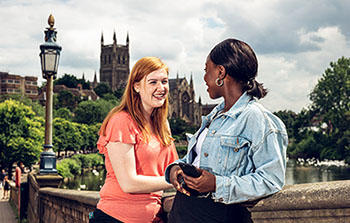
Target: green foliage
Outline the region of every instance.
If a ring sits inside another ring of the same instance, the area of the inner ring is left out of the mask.
[[[75,175],[80,175],[81,173],[81,163],[79,160],[73,159],[67,158],[69,159],[64,159],[57,163],[57,167],[58,174],[59,174],[63,177],[71,178],[72,177]]]
[[[73,75],[69,74],[64,74],[64,76],[55,80],[54,81],[54,85],[64,85],[69,88],[76,88],[78,83],[79,83],[77,78]]]
[[[79,154],[72,156],[72,158],[63,159],[57,163],[57,170],[60,175],[65,178],[71,178],[75,176],[81,174],[81,173],[84,168],[92,168],[104,165],[104,163],[102,155],[96,154]]]
[[[274,113],[283,120],[286,125],[289,137],[288,155],[293,158],[304,158],[333,159],[345,159],[346,163],[350,163],[350,129],[349,131],[350,122],[350,58],[341,57],[337,62],[331,62],[330,65],[326,70],[311,93],[310,98],[312,104],[308,110],[304,109],[298,114],[288,111],[281,111]]]
[[[25,105],[31,107],[31,108],[34,112],[36,116],[45,117],[45,112],[44,107],[37,102],[23,95],[17,94],[13,94],[9,95],[0,95],[0,102],[3,102],[10,99],[17,101],[24,104]]]
[[[108,94],[104,94],[102,98],[105,100],[110,102],[114,104],[119,104],[120,101],[114,94],[110,93],[106,93]]]
[[[97,167],[103,165],[104,163],[102,156],[98,154],[92,153],[94,154],[79,154],[72,156],[72,159],[79,160],[80,163],[82,168],[88,168]]]
[[[181,158],[185,156],[187,152],[187,146],[176,146],[176,149],[179,156],[179,158]]]
[[[320,79],[310,95],[310,99],[312,102],[312,108],[316,113],[322,120],[323,122],[327,123],[331,122],[332,125],[339,127],[343,127],[347,128],[349,125],[341,124],[344,120],[344,114],[350,110],[350,58],[346,58],[342,57],[336,62],[331,62],[330,64],[331,68],[327,68],[321,79]]]
[[[43,141],[44,135],[43,120],[41,117],[37,117],[31,108],[17,101],[11,100],[6,100],[0,104],[0,158],[1,166],[10,166],[17,161],[22,161],[26,166],[30,166],[39,160],[40,154],[42,150]]]
[[[92,101],[84,101],[80,103],[75,111],[75,116],[74,121],[78,122],[79,123],[89,124],[102,123],[104,119],[107,115],[110,110],[118,104],[116,104],[110,101],[102,100],[104,99],[98,99],[100,100]]]
[[[58,109],[62,107],[65,107],[73,111],[81,100],[80,99],[80,98],[74,95],[69,91],[65,90],[63,90],[59,92],[57,98],[58,101],[56,105],[55,106],[56,109]]]
[[[81,134],[79,130],[79,125],[78,123],[70,122],[64,119],[60,118],[55,118],[53,121],[53,143],[54,147],[53,148],[55,152],[68,151],[76,151],[80,150],[80,146],[82,143],[83,139]]]
[[[94,89],[95,92],[99,97],[103,97],[105,94],[112,93],[112,91],[108,84],[104,83],[99,83]]]
[[[173,136],[175,140],[187,140],[186,137],[185,133],[195,133],[197,127],[189,124],[187,123],[183,120],[179,118],[171,118],[169,121],[170,126],[172,135]]]
[[[57,110],[55,110],[53,111],[54,115],[53,113],[54,118],[61,118],[65,119],[69,121],[72,121],[73,119],[73,115],[71,111],[67,108],[62,107]]]
[[[119,88],[121,89],[117,89],[117,90],[113,92],[114,96],[118,98],[119,99],[121,99],[124,93],[125,89],[123,88]]]

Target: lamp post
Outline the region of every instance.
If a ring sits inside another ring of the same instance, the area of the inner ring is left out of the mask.
[[[43,78],[47,79],[46,90],[46,104],[45,111],[46,109],[45,126],[45,139],[44,150],[41,154],[40,159],[40,174],[57,174],[56,163],[56,158],[55,154],[52,149],[52,120],[53,98],[53,81],[56,77],[60,55],[62,47],[56,44],[56,35],[57,33],[53,27],[54,25],[54,17],[50,14],[48,21],[50,27],[45,30],[45,43],[40,45],[40,51],[41,66]]]

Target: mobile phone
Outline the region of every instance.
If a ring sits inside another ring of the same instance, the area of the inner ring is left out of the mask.
[[[190,164],[186,163],[179,163],[179,165],[183,172],[187,175],[191,177],[198,178],[201,174],[201,172],[194,166]]]

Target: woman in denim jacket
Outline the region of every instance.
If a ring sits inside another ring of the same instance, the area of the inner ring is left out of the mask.
[[[263,98],[267,94],[267,90],[259,83],[255,79],[257,75],[258,65],[256,55],[249,45],[242,41],[234,39],[227,39],[215,46],[206,59],[204,79],[208,88],[207,91],[212,99],[223,97],[225,101],[214,108],[212,112],[203,118],[200,129],[189,139],[188,152],[184,158],[177,161],[167,167],[165,176],[167,181],[173,184],[178,191],[176,195],[169,217],[169,222],[249,222],[249,212],[238,203],[255,200],[277,192],[284,187],[286,163],[286,150],[288,142],[287,132],[282,121],[258,103],[257,99]],[[185,174],[179,166],[180,162],[192,164],[197,167],[201,174],[198,178],[191,177]],[[199,195],[190,194],[191,189],[198,191]]]

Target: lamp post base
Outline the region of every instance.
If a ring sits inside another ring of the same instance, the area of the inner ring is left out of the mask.
[[[40,167],[39,174],[57,174],[56,163],[56,157],[54,152],[52,151],[45,151],[41,153],[40,160]]]

